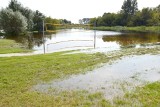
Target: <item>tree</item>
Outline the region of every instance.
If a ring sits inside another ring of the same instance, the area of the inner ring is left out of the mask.
[[[7,35],[13,35],[15,36],[20,35],[20,34],[25,32],[27,28],[27,21],[25,17],[19,12],[18,11],[14,12],[12,11],[14,10],[8,9],[2,9],[0,12],[0,23],[2,27],[2,28],[5,32]]]
[[[124,22],[124,25],[128,25],[128,26],[132,25],[130,19],[131,21],[131,18],[134,14],[135,16],[136,11],[137,13],[138,8],[137,4],[137,0],[125,0],[122,6],[122,8],[121,12],[123,15],[123,19],[126,19],[122,22]]]
[[[88,24],[90,20],[90,18],[83,18],[82,20],[83,24]]]
[[[52,17],[46,17],[45,20],[46,23],[59,24],[60,24],[60,20],[51,18]]]
[[[45,18],[45,17],[42,13],[37,10],[35,11],[37,12],[34,12],[33,24],[34,22],[33,30],[35,31],[39,31],[40,33],[43,29],[43,23],[42,23]]]
[[[115,18],[115,14],[113,13],[104,13],[102,17],[102,21],[103,20],[105,26],[114,26],[115,22],[114,24]]]
[[[83,23],[82,19],[79,19],[79,24],[83,24]]]
[[[152,15],[153,17],[152,10],[153,9],[147,8],[143,8],[141,12],[142,24],[142,25],[146,25],[144,26],[149,25],[153,25],[151,23]]]
[[[158,6],[157,7],[153,9],[153,12],[152,15],[153,13],[152,20],[151,22],[154,24],[152,25],[160,25],[160,5]]]
[[[17,0],[11,0],[8,6],[8,8],[12,9],[15,13],[15,11],[20,11],[22,7],[23,6],[19,3],[18,2]]]
[[[11,0],[8,6],[8,8],[13,10],[14,12],[19,11],[22,15],[26,17],[28,26],[27,27],[27,28],[30,32],[33,28],[33,21],[34,13],[33,15],[34,12],[32,10],[22,6],[23,5],[16,0]]]
[[[69,21],[66,19],[61,19],[61,24],[71,24],[71,21]]]
[[[125,0],[122,6],[122,13],[126,15],[134,15],[138,9],[137,2],[137,0]]]
[[[123,18],[123,14],[119,13],[118,12],[115,16],[114,25],[117,26],[124,26],[125,19]]]
[[[93,25],[96,26],[104,26],[105,24],[102,17],[99,16],[94,22]]]
[[[139,26],[143,25],[143,20],[141,16],[141,11],[139,11],[132,17],[131,21],[133,22],[133,26]]]

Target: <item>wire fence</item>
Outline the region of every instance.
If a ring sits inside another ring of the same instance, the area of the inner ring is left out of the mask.
[[[61,50],[61,49],[69,49],[70,48],[90,47],[91,48],[94,47],[94,40],[66,40],[66,41],[59,41],[54,43],[49,43],[49,44],[46,44],[47,47],[47,51],[49,51],[49,46],[53,45],[53,48],[56,47],[55,45],[62,45],[63,44],[63,48],[59,48],[57,50]],[[64,43],[68,43],[68,44],[70,43],[70,45],[68,46],[67,45],[65,46],[65,44]],[[76,45],[77,42],[79,42],[79,44],[78,45]],[[86,45],[84,45],[84,42],[86,42]],[[88,43],[91,42],[91,44]],[[73,45],[73,46],[70,46],[70,45]],[[76,43],[75,42],[76,42]],[[89,45],[88,44],[89,44]]]

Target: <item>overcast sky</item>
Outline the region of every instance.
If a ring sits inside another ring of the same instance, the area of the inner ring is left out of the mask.
[[[124,0],[17,0],[25,7],[27,7],[33,10],[38,10],[43,13],[47,16],[51,16],[52,18],[65,19],[70,20],[74,23],[78,23],[78,20],[84,18],[90,18],[100,16],[102,16],[104,12],[117,12],[120,10]],[[138,2],[138,8],[141,9],[144,7],[155,7],[159,5],[160,4],[160,0],[137,0]],[[0,8],[5,7],[7,6],[10,0],[0,0]]]

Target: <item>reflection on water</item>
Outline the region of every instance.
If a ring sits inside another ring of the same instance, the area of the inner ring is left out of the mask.
[[[46,50],[47,52],[51,52],[68,49],[68,50],[89,48],[93,48],[94,44],[94,32],[93,30],[75,29],[68,29],[64,30],[60,30],[53,34],[45,34],[45,44]],[[103,48],[107,51],[121,49],[121,47],[129,46],[133,48],[134,47],[138,46],[136,45],[144,46],[144,44],[149,43],[155,43],[160,42],[160,34],[158,35],[159,34],[135,33],[124,33],[109,31],[96,31],[96,48]],[[26,36],[12,37],[6,37],[9,39],[13,39],[21,43],[26,47],[30,49],[32,49],[39,53],[43,52],[43,43],[42,34],[29,34]]]
[[[14,40],[19,43],[22,43],[23,46],[28,49],[34,49],[36,47],[41,47],[41,46],[43,43],[43,37],[42,39],[43,35],[39,33],[28,33],[30,34],[19,36],[8,36],[4,38],[9,39],[10,39]],[[51,39],[51,35],[48,35],[45,37]]]
[[[115,42],[121,46],[134,45],[140,44],[141,45],[148,43],[155,43],[160,42],[160,35],[156,34],[152,34],[148,33],[149,34],[145,33],[126,33],[128,34],[124,34],[113,36],[103,36],[103,41],[108,42]]]

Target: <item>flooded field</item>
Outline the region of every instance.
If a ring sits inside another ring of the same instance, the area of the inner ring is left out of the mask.
[[[43,83],[36,85],[33,89],[37,91],[43,92],[47,92],[51,89],[55,89],[60,91],[71,90],[86,90],[92,93],[93,92],[100,92],[104,93],[104,94],[107,99],[111,99],[118,96],[123,96],[125,92],[131,91],[136,88],[135,87],[144,85],[147,83],[158,81],[160,80],[160,65],[159,67],[160,61],[160,55],[152,55],[146,54],[148,55],[132,56],[124,57],[120,60],[115,61],[111,64],[106,64],[106,65],[102,67],[86,73],[87,74],[74,75],[69,78],[67,78],[63,80],[55,80],[48,83]]]
[[[98,49],[100,51],[106,51],[104,52],[110,51],[117,50],[125,48],[132,48],[145,47],[149,45],[155,45],[153,44],[159,45],[160,40],[160,36],[159,34],[141,33],[125,33],[110,31],[96,31],[96,39],[94,39],[94,37],[95,33],[94,30],[74,29],[68,29],[64,30],[60,30],[53,34],[45,34],[45,48],[47,53],[58,51],[72,50],[81,49],[93,49],[94,47],[94,40],[96,41],[96,49]],[[34,34],[27,37],[25,37],[9,38],[15,40],[18,42],[22,43],[27,47],[31,49],[35,50],[34,53],[43,53],[43,41],[42,34]]]
[[[112,64],[108,63],[102,67],[86,73],[87,74],[74,75],[68,78],[61,80],[55,80],[48,83],[44,83],[36,85],[33,89],[42,92],[46,92],[50,89],[55,89],[60,91],[71,90],[84,90],[88,91],[92,93],[97,92],[103,92],[107,99],[111,99],[117,96],[121,96],[127,91],[131,91],[136,87],[145,85],[146,83],[158,81],[160,80],[160,55],[158,54],[155,55],[146,54],[148,46],[149,47],[160,46],[160,34],[153,34],[147,33],[149,34],[139,33],[126,33],[107,31],[96,31],[92,30],[76,29],[68,29],[66,30],[60,30],[53,34],[45,34],[45,48],[47,53],[58,51],[73,50],[81,49],[84,51],[81,52],[87,52],[91,51],[100,52],[107,52],[112,51],[114,55],[114,50],[120,50],[129,48],[133,49],[138,48],[138,49],[143,48],[146,55],[137,55],[136,52],[132,54],[124,55],[121,60],[115,60]],[[43,48],[42,35],[38,34],[36,34],[26,37],[10,38],[22,43],[29,48],[36,50],[32,53],[43,53]],[[96,40],[96,49],[94,49],[94,40]],[[96,33],[96,39],[93,38]],[[128,53],[132,53],[131,49]],[[85,50],[82,49],[89,49]]]

